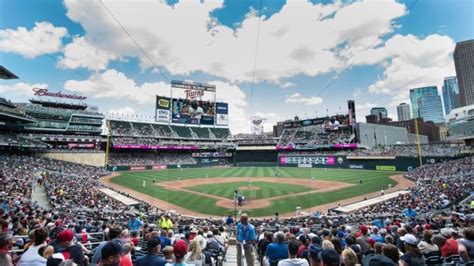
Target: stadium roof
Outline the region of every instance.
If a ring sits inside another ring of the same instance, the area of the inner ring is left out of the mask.
[[[39,104],[45,107],[59,108],[77,110],[86,110],[88,106],[87,104],[78,104],[62,102],[43,101],[43,100],[30,99],[29,101],[34,104]]]
[[[4,67],[5,66],[0,65],[0,78],[3,79],[18,79],[18,76],[17,76],[13,73]]]

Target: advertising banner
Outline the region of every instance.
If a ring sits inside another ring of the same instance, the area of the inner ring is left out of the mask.
[[[384,165],[377,165],[376,168],[376,170],[383,171],[396,171],[396,166]]]
[[[364,169],[364,166],[362,165],[358,165],[350,164],[349,167],[351,169]]]
[[[170,122],[170,111],[171,103],[170,98],[166,97],[158,96],[156,98],[156,109],[155,118],[156,122],[166,122],[166,123]]]
[[[162,170],[167,169],[167,165],[153,165],[152,168],[154,170]]]
[[[130,170],[133,171],[137,171],[146,170],[146,166],[130,166]]]
[[[336,158],[332,156],[284,156],[280,157],[280,164],[294,164],[299,166],[300,165],[335,165],[336,163]],[[340,157],[340,162],[338,157],[338,163],[343,163],[343,159],[344,158]]]
[[[216,125],[225,126],[229,125],[228,124],[228,104],[226,103],[216,103]]]
[[[119,145],[114,145],[113,148],[118,149],[134,149],[153,150],[198,150],[200,146],[184,146],[164,145],[123,145],[117,144]]]

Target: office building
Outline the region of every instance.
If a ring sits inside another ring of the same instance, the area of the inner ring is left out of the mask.
[[[427,86],[429,87],[425,87],[415,88],[410,90],[410,98],[412,109],[412,117],[415,118],[420,118],[419,107],[418,108],[419,99],[423,96],[439,95],[438,94],[437,87],[435,86]]]
[[[388,112],[386,108],[384,107],[375,107],[371,109],[370,114],[372,115],[376,115],[378,117],[378,121],[382,121],[381,120],[388,117]]]
[[[402,103],[397,106],[397,111],[398,121],[401,121],[408,120],[411,118],[410,113],[410,105],[406,103]]]
[[[415,123],[417,124],[418,130],[418,134],[427,136],[430,143],[431,142],[437,142],[441,140],[440,131],[438,126],[432,122],[424,122],[423,119],[409,119],[411,120],[399,121],[394,121],[390,123],[388,125],[402,127],[406,128],[408,133],[416,134],[416,128]]]
[[[460,98],[458,85],[456,77],[448,77],[444,79],[444,83],[442,89],[443,98],[445,114],[449,114],[453,108],[454,109],[460,107]]]
[[[440,96],[438,95],[427,95],[420,97],[418,100],[418,105],[420,117],[425,121],[431,121],[435,123],[445,123],[444,118],[442,105]]]
[[[460,107],[462,107],[474,104],[474,39],[457,43],[455,48],[454,55],[454,59],[457,79],[459,88],[460,100]]]

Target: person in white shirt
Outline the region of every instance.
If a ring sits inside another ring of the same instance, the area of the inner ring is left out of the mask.
[[[33,233],[34,245],[30,246],[26,252],[24,252],[19,261],[19,265],[40,266],[46,265],[47,259],[43,255],[43,253],[47,247],[46,238],[47,240],[48,235],[47,231],[43,228],[35,229]]]
[[[309,265],[308,261],[304,258],[297,258],[297,254],[299,246],[297,241],[295,240],[290,240],[288,244],[288,252],[289,258],[287,259],[282,260],[278,262],[278,266],[309,266]]]

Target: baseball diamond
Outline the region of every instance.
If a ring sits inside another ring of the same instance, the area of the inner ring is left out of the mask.
[[[376,196],[382,189],[394,191],[409,187],[409,180],[397,178],[397,172],[385,171],[371,171],[332,169],[312,169],[272,167],[229,167],[231,168],[172,169],[153,171],[116,173],[111,177],[102,181],[118,190],[124,191],[157,207],[172,210],[178,208],[184,214],[203,216],[220,216],[234,213],[234,191],[236,190],[246,198],[242,206],[238,206],[238,211],[245,211],[257,217],[272,216],[276,211],[285,216],[295,215],[295,207],[299,205],[308,212],[319,210],[321,206],[330,203],[337,206],[339,201],[347,200],[372,193]],[[364,184],[359,184],[361,178]]]

